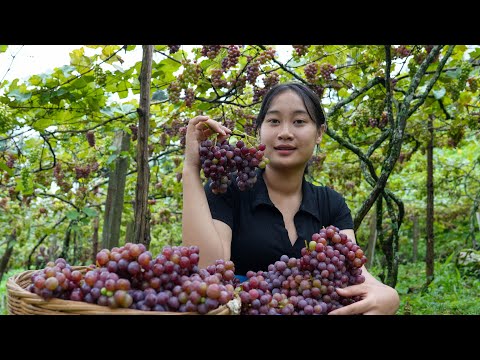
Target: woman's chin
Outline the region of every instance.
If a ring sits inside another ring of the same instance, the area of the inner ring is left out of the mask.
[[[285,161],[285,159],[281,159],[281,161],[274,161],[270,160],[270,163],[266,166],[272,169],[283,171],[291,171],[297,169],[300,171],[303,171],[305,167],[305,163],[300,163],[293,161]]]

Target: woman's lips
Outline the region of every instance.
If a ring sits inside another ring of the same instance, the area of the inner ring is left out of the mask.
[[[286,155],[290,154],[296,149],[295,147],[283,146],[278,146],[280,147],[275,147],[276,152],[282,155]]]

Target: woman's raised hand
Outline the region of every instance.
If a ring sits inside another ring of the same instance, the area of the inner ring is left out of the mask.
[[[210,137],[212,134],[217,133],[218,135],[217,141],[221,142],[230,136],[232,131],[218,122],[207,116],[196,116],[189,121],[186,134],[185,151],[185,161],[184,166],[191,166],[200,169],[200,162],[199,149],[200,143]]]

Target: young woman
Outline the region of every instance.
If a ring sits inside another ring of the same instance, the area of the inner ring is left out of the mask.
[[[220,142],[228,138],[232,131],[207,116],[198,116],[190,120],[187,128],[185,158],[183,173],[183,245],[197,245],[200,249],[200,266],[205,267],[218,259],[233,260],[236,274],[245,275],[248,270],[265,270],[284,254],[299,258],[301,249],[314,233],[318,232],[323,226],[334,225],[350,238],[355,240],[352,217],[343,197],[330,188],[315,186],[304,179],[304,172],[316,146],[320,143],[327,124],[318,96],[307,87],[299,83],[283,83],[274,87],[265,95],[256,124],[260,142],[266,145],[265,155],[270,161],[264,170],[257,170],[257,181],[250,190],[240,191],[233,181],[224,194],[213,194],[208,184],[203,187],[200,175],[199,144],[215,132]],[[336,289],[339,295],[348,297],[359,295],[362,300],[335,310],[328,314],[394,314],[400,305],[397,291],[371,276],[363,265],[362,272],[366,280],[362,284]]]

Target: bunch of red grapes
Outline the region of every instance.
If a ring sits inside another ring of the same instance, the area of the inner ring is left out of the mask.
[[[45,299],[54,298],[91,303],[116,308],[127,308],[148,311],[193,312],[204,314],[221,306],[233,299],[238,281],[234,276],[234,265],[232,261],[217,260],[215,264],[203,269],[198,268],[199,248],[195,246],[165,246],[159,255],[154,258],[144,245],[128,243],[123,246],[110,249],[104,249],[96,254],[97,265],[89,265],[85,273],[71,267],[64,259],[59,258],[47,264],[46,268],[33,274],[29,290]]]
[[[264,169],[270,160],[264,156],[265,144],[260,144],[256,147],[249,147],[245,145],[244,141],[240,140],[234,144],[230,144],[227,139],[220,143],[214,144],[212,140],[208,139],[202,142],[199,149],[200,159],[204,175],[208,179],[212,179],[209,186],[214,194],[225,193],[233,178],[238,188],[242,191],[252,187],[256,183],[257,179],[256,168]]]
[[[278,261],[268,266],[268,271],[247,272],[248,280],[241,284],[240,298],[242,302],[241,314],[258,315],[315,315],[326,314],[340,307],[351,304],[361,299],[357,297],[348,298],[339,296],[335,289],[363,283],[365,280],[361,268],[366,261],[363,250],[343,233],[339,233],[339,229],[331,225],[312,235],[312,240],[301,251],[301,258],[290,258],[285,254]]]

